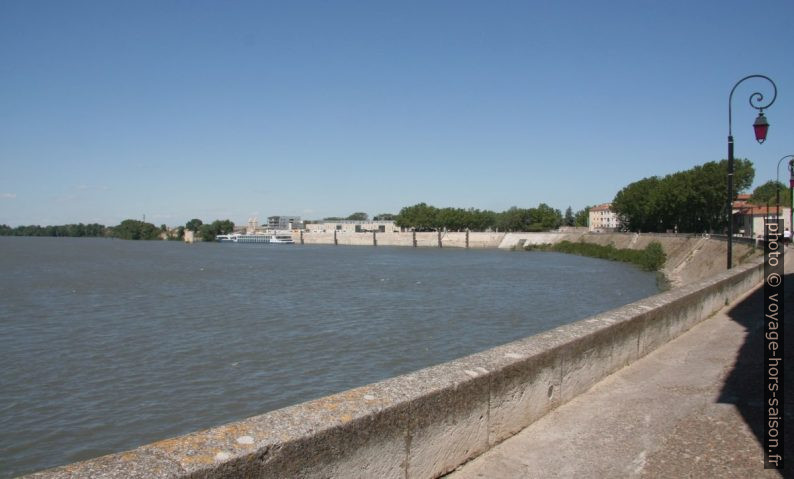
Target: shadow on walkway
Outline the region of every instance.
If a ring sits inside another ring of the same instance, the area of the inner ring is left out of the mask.
[[[764,355],[764,325],[764,290],[762,286],[726,313],[730,318],[744,327],[748,334],[739,352],[735,366],[728,376],[717,402],[735,405],[745,422],[751,429],[761,447],[765,444],[765,413],[764,390],[765,386]],[[785,274],[784,279],[784,295],[783,299],[785,328],[784,342],[785,346],[783,372],[785,396],[785,453],[786,477],[794,477],[794,456],[791,451],[794,450],[794,424],[791,420],[794,416],[794,347],[794,324],[792,320],[794,313],[794,274]],[[794,250],[789,250],[786,254],[794,254]]]

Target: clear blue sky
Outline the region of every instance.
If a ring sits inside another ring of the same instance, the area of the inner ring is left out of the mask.
[[[251,215],[290,214],[312,219],[364,211],[374,216],[423,201],[433,205],[501,210],[547,203],[561,210],[610,201],[620,188],[645,176],[662,175],[726,157],[728,95],[735,81],[757,72],[774,78],[780,95],[766,113],[771,125],[768,142],[759,147],[750,128],[757,112],[746,103],[752,91],[772,92],[765,82],[744,82],[733,99],[733,125],[737,155],[754,161],[757,185],[774,178],[778,158],[794,152],[793,1],[748,1],[451,1],[351,2],[2,0],[0,8],[0,222],[11,225],[95,222],[112,225],[128,217],[177,226],[196,216],[205,221],[227,218],[241,224]]]

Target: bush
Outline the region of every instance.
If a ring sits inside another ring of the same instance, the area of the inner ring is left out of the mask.
[[[650,243],[644,250],[622,249],[616,249],[612,243],[606,246],[584,242],[574,243],[567,241],[563,241],[552,246],[540,245],[528,247],[527,249],[546,250],[569,254],[573,254],[590,257],[614,261],[628,262],[634,264],[647,271],[656,271],[662,267],[666,260],[666,256],[660,243],[655,241]]]
[[[644,250],[639,264],[641,268],[647,271],[656,271],[663,267],[666,260],[666,255],[663,250],[662,246],[659,242],[653,241]]]

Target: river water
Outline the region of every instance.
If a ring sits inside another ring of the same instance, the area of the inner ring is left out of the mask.
[[[0,477],[7,477],[132,448],[153,441],[233,421],[467,355],[601,312],[656,293],[655,275],[624,264],[554,253],[422,248],[205,244],[76,238],[0,238]]]

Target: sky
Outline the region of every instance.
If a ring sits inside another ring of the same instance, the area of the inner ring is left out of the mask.
[[[363,211],[373,216],[422,202],[437,206],[500,210],[546,203],[563,211],[611,201],[621,188],[641,178],[672,173],[727,157],[729,93],[738,80],[750,74],[764,74],[775,80],[779,95],[765,113],[771,125],[767,142],[759,146],[751,128],[757,112],[747,101],[756,90],[771,100],[773,87],[762,79],[749,79],[737,87],[732,102],[735,157],[753,160],[756,171],[754,187],[775,178],[778,159],[794,152],[794,41],[791,34],[794,5],[790,0],[748,1],[386,1],[87,1],[3,0],[0,4],[0,225],[91,223],[114,225],[129,217],[177,227],[192,218],[246,222],[250,216],[295,215],[311,220]]]

